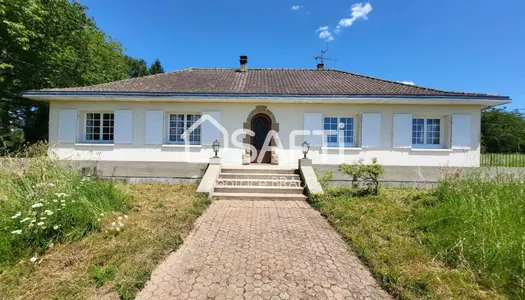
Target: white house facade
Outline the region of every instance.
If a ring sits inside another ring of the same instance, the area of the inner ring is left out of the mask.
[[[345,162],[349,163],[361,159],[368,161],[375,157],[381,164],[389,166],[445,166],[478,167],[480,162],[480,122],[482,108],[511,102],[508,97],[483,94],[448,92],[408,85],[339,71],[320,68],[311,70],[277,69],[246,69],[246,59],[241,58],[241,67],[237,69],[189,69],[87,87],[24,92],[23,97],[50,102],[49,141],[50,151],[62,159],[78,160],[206,163],[214,153],[211,146],[216,139],[220,144],[219,154],[223,162],[234,164],[269,163],[282,165],[295,164],[303,156],[301,146],[305,140],[311,146],[308,156],[316,164],[336,165]]]

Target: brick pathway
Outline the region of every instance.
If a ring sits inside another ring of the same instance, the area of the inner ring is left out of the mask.
[[[154,271],[151,279],[136,298],[140,300],[151,299],[391,299],[389,295],[380,288],[369,272],[324,219],[305,202],[296,201],[236,201],[222,200],[213,202],[204,215],[200,217],[193,232],[178,251],[172,254]]]

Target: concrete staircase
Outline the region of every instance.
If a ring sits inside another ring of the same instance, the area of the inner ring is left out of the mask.
[[[212,196],[214,200],[293,200],[305,200],[303,185],[296,169],[277,166],[263,165],[250,165],[246,166],[223,166],[220,174],[215,184]]]

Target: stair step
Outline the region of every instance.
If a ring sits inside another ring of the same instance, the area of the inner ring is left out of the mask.
[[[278,194],[256,193],[233,193],[213,192],[212,196],[214,200],[255,200],[278,201],[306,201],[306,196],[299,194]]]
[[[223,169],[222,171],[219,178],[222,179],[284,179],[286,180],[291,179],[298,180],[300,179],[299,175],[295,174],[282,174],[260,173],[245,173],[225,172]]]
[[[303,194],[304,188],[300,187],[294,187],[280,186],[276,187],[262,186],[216,186],[213,192],[226,193],[254,193],[277,194]]]
[[[216,186],[235,186],[250,187],[254,186],[271,187],[282,187],[280,186],[289,187],[301,187],[301,181],[297,179],[293,178],[269,179],[258,179],[250,178],[246,179],[226,178],[219,178],[216,183]]]
[[[297,170],[295,169],[273,168],[233,168],[225,167],[222,169],[222,173],[249,173],[270,174],[295,174]]]

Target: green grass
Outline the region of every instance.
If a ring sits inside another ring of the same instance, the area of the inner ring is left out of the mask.
[[[58,244],[41,254],[41,263],[33,264],[26,260],[6,266],[0,267],[0,299],[133,299],[146,283],[155,267],[182,244],[184,236],[188,234],[196,220],[210,203],[208,199],[197,194],[195,185],[144,184],[128,185],[129,192],[132,196],[132,202],[126,218],[119,214],[110,213],[102,217],[99,230],[93,231],[82,238],[68,243]]]
[[[489,288],[495,289],[513,299],[525,299],[525,185],[522,180],[515,180],[505,177],[499,177],[489,182],[473,178],[460,181],[448,181],[443,183],[437,191],[436,197],[422,213],[421,229],[427,233],[425,243],[435,256],[451,266],[468,269],[476,278],[479,283]]]
[[[481,153],[481,166],[486,167],[520,167],[525,168],[525,154],[515,153]]]
[[[121,212],[128,209],[129,198],[124,189],[113,182],[85,178],[73,169],[60,167],[56,161],[45,157],[26,160],[14,159],[4,159],[0,173],[0,266],[8,264],[31,257],[33,262],[37,263],[41,254],[47,249],[58,243],[74,241],[81,238],[90,232],[100,228],[100,219],[109,212]]]
[[[392,294],[402,299],[517,299],[524,298],[525,263],[524,259],[525,231],[524,185],[518,180],[499,178],[489,183],[474,179],[457,182],[446,182],[437,190],[422,191],[409,189],[396,189],[382,190],[378,196],[357,196],[353,191],[346,189],[331,189],[323,196],[316,196],[311,201],[348,242],[349,244],[369,267],[382,286]]]

